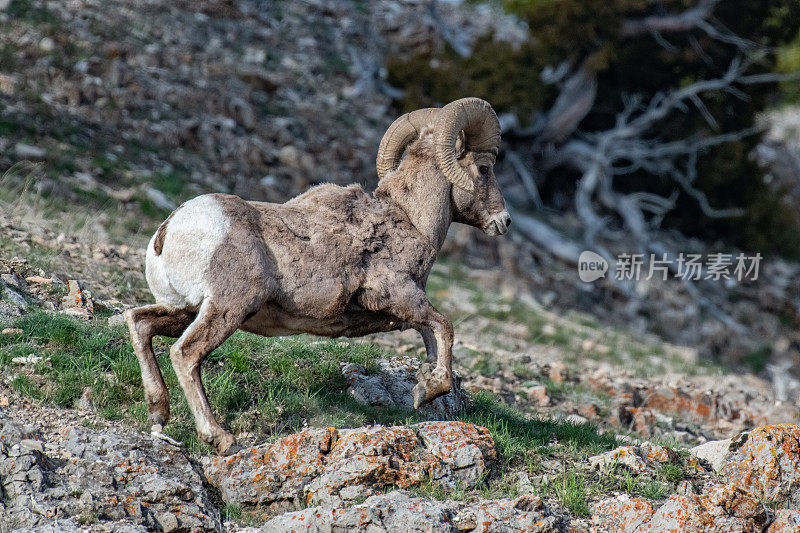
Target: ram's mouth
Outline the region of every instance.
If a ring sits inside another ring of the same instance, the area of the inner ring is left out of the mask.
[[[492,236],[504,235],[508,232],[508,228],[503,222],[498,219],[493,219],[490,223],[483,228],[483,230],[487,235]]]

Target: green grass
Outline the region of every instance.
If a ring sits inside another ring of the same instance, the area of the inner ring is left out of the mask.
[[[423,419],[419,413],[398,408],[376,408],[360,405],[346,393],[346,383],[340,372],[341,362],[360,362],[370,373],[375,371],[377,358],[389,355],[374,345],[352,341],[322,340],[308,336],[269,338],[238,332],[209,356],[204,366],[204,379],[213,408],[221,421],[237,430],[266,435],[285,433],[302,425],[352,427],[373,423],[391,424],[414,423]],[[91,388],[94,405],[107,418],[133,419],[143,426],[146,415],[142,395],[138,362],[133,353],[125,325],[109,326],[105,320],[84,321],[63,315],[37,311],[14,320],[8,325],[22,329],[24,333],[0,336],[0,363],[7,372],[12,371],[11,358],[33,353],[46,357],[27,378],[19,378],[18,390],[62,406],[72,406],[86,387]],[[459,419],[487,427],[491,431],[504,462],[524,461],[526,452],[547,446],[553,439],[593,454],[610,449],[617,443],[612,436],[599,434],[594,426],[546,420],[533,420],[486,394],[478,394],[470,408],[460,415]],[[155,346],[160,365],[171,394],[173,421],[168,427],[176,438],[190,440],[194,430],[192,420],[167,353],[171,339],[156,339]]]
[[[579,517],[588,517],[590,513],[588,504],[589,490],[587,486],[587,480],[583,473],[574,468],[570,468],[561,475],[552,480],[548,481],[542,488],[542,492],[546,495],[551,495],[558,499],[571,513]]]
[[[507,463],[524,462],[526,454],[530,451],[547,454],[549,444],[555,440],[561,445],[589,454],[595,454],[612,449],[617,445],[616,438],[612,435],[599,433],[595,426],[588,424],[574,424],[559,420],[543,420],[527,418],[520,412],[494,399],[488,394],[482,392],[475,396],[473,406],[459,417],[463,421],[473,423],[487,428],[491,433],[503,461]]]
[[[425,483],[409,488],[413,493],[424,498],[442,501],[448,500],[463,501],[468,501],[474,498],[475,492],[461,482],[456,482],[453,487],[447,487],[428,478]]]
[[[247,431],[265,438],[299,429],[305,423],[315,426],[355,427],[374,423],[393,424],[421,420],[418,414],[398,408],[379,409],[358,404],[346,391],[346,383],[340,372],[340,363],[358,362],[374,372],[377,358],[387,354],[371,344],[316,339],[312,337],[268,338],[238,332],[209,356],[204,366],[204,382],[214,411],[222,422],[238,432]],[[37,311],[14,320],[8,325],[22,329],[24,333],[0,336],[0,364],[3,372],[13,375],[12,385],[21,394],[71,408],[86,388],[90,389],[94,406],[105,418],[129,420],[144,429],[147,412],[143,400],[139,366],[129,342],[127,328],[123,325],[111,327],[102,319],[87,322],[63,315]],[[157,339],[155,345],[160,366],[171,395],[172,420],[165,430],[172,437],[186,442],[188,448],[195,453],[209,450],[196,439],[193,420],[168,356],[169,339]],[[42,355],[46,360],[16,376],[17,368],[10,365],[11,358],[32,354]]]
[[[390,355],[371,344],[353,341],[326,340],[308,336],[269,338],[238,332],[207,358],[202,376],[216,417],[236,434],[247,433],[254,436],[245,445],[268,441],[303,427],[358,427],[371,424],[411,424],[424,420],[420,413],[393,407],[382,408],[359,405],[346,391],[346,383],[339,370],[342,362],[357,362],[374,373],[377,358]],[[482,498],[505,498],[519,495],[517,472],[526,471],[532,478],[545,472],[542,461],[555,459],[568,466],[535,488],[547,501],[556,502],[577,516],[587,516],[589,499],[610,488],[654,499],[664,498],[684,476],[680,464],[664,465],[656,477],[639,477],[625,471],[613,472],[608,480],[584,469],[587,457],[615,448],[618,444],[614,435],[599,433],[595,425],[531,418],[483,392],[456,418],[488,428],[493,438],[500,459],[474,489],[460,484],[448,488],[430,481],[412,490],[428,498],[472,501]],[[97,413],[108,420],[124,420],[145,431],[147,411],[143,398],[139,366],[132,350],[125,325],[109,326],[105,319],[86,321],[38,310],[3,325],[23,329],[23,333],[0,336],[0,370],[19,394],[61,406],[72,407],[88,387]],[[197,438],[193,419],[169,360],[168,348],[172,340],[156,338],[155,350],[171,396],[171,420],[164,432],[185,444],[191,454],[205,454],[214,452]],[[44,357],[33,369],[11,366],[10,358],[32,354]],[[224,510],[231,521],[245,520],[239,509],[232,508]]]

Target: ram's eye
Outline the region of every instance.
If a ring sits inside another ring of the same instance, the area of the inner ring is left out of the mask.
[[[479,171],[482,176],[487,177],[488,177],[489,173],[489,167],[485,165],[481,165],[479,168]]]

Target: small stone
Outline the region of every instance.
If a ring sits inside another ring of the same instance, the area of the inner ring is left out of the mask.
[[[26,309],[29,305],[27,301],[24,296],[12,288],[7,286],[3,294],[3,297],[10,302],[21,309]]]
[[[53,39],[49,37],[43,37],[39,42],[39,47],[42,51],[49,52],[53,50],[55,46],[55,43]]]
[[[54,282],[54,278],[46,278],[42,276],[35,275],[25,278],[28,283],[48,285]]]
[[[707,461],[715,472],[719,472],[722,468],[725,459],[728,453],[732,439],[728,439],[717,441],[710,441],[688,450],[698,458]]]
[[[638,446],[623,446],[596,456],[590,457],[589,462],[590,468],[597,470],[605,470],[616,465],[626,466],[636,473],[651,473],[656,471],[660,465],[676,458],[677,454],[672,450],[662,446],[652,445],[646,442]]]
[[[544,407],[550,405],[550,399],[547,393],[546,388],[543,384],[538,386],[528,387],[523,388],[522,390],[529,399],[536,402],[540,407]]]
[[[19,442],[21,448],[38,451],[39,452],[44,453],[44,446],[42,441],[31,439],[24,439]]]
[[[517,472],[518,480],[518,489],[521,494],[530,494],[535,492],[535,488],[528,475],[524,470]]]
[[[83,318],[91,318],[94,311],[94,305],[91,298],[77,280],[68,280],[68,294],[62,298],[62,306],[66,313]]]
[[[14,335],[23,334],[24,332],[23,330],[19,328],[9,327],[8,328],[4,328],[0,333],[0,334],[9,335]]]
[[[16,143],[15,147],[15,151],[17,156],[22,159],[43,159],[46,155],[46,150],[38,147],[22,143]]]
[[[76,406],[79,410],[88,411],[93,411],[94,409],[92,398],[92,391],[91,387],[85,387],[81,397],[78,401]]]
[[[550,364],[549,366],[548,375],[551,380],[556,383],[560,383],[568,379],[567,366],[562,362],[558,361]]]
[[[125,321],[124,316],[122,313],[118,313],[108,318],[108,325],[111,326],[115,326],[125,324]]]
[[[597,353],[601,355],[605,355],[609,354],[611,350],[609,346],[601,344],[597,344],[594,349]]]
[[[88,310],[84,308],[71,307],[64,310],[63,313],[69,315],[88,320],[92,318],[92,314]]]
[[[175,531],[179,528],[179,522],[177,517],[173,513],[169,512],[163,512],[156,515],[155,519],[161,527],[162,530],[166,533],[170,532]]]
[[[588,423],[588,419],[582,416],[575,414],[569,414],[565,419],[567,422],[578,425]]]
[[[300,157],[300,153],[298,149],[290,144],[286,146],[282,147],[279,153],[279,159],[282,164],[288,167],[299,168]]]
[[[12,363],[20,365],[31,365],[36,364],[42,361],[42,357],[34,354],[29,354],[31,355],[25,356],[12,357]]]
[[[172,211],[177,208],[177,205],[173,202],[161,191],[149,186],[145,186],[144,191],[148,199],[159,208]]]
[[[0,275],[0,278],[9,286],[13,288],[23,292],[28,290],[28,285],[25,279],[21,275],[14,271]]]

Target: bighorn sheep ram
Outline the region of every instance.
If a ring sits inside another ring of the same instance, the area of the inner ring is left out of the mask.
[[[377,165],[380,182],[372,196],[358,186],[319,185],[283,204],[252,202],[227,194],[204,194],[181,205],[161,224],[147,247],[145,277],[157,303],[129,310],[124,314],[141,368],[150,424],[163,426],[169,420],[169,397],[152,348],[153,335],[179,337],[170,350],[171,361],[193,414],[199,436],[224,456],[237,449],[234,437],[219,425],[212,413],[201,380],[201,362],[238,329],[267,336],[307,333],[325,336],[360,336],[371,333],[413,328],[422,333],[428,360],[420,366],[413,394],[416,408],[452,390],[451,351],[454,337],[452,323],[428,301],[425,291],[426,280],[452,221],[477,227],[490,235],[506,234],[510,218],[492,169],[501,139],[498,118],[489,104],[478,98],[463,98],[438,109],[423,109],[401,116],[389,127],[380,144]]]

